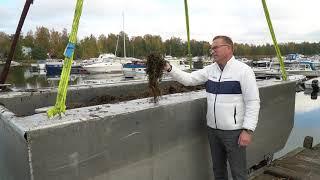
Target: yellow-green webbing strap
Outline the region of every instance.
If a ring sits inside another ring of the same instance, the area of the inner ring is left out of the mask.
[[[191,53],[190,42],[190,35],[189,22],[188,7],[188,5],[187,0],[184,0],[185,10],[186,23],[187,35],[187,39],[188,43],[187,41],[188,53],[188,57],[190,68],[191,71],[192,65]]]
[[[73,22],[72,26],[72,30],[70,35],[69,38],[69,42],[65,50],[64,54],[65,58],[63,63],[63,67],[59,84],[56,102],[55,106],[47,111],[48,117],[52,117],[58,114],[60,115],[65,112],[66,108],[65,102],[66,102],[67,89],[68,85],[71,68],[73,59],[74,52],[76,41],[79,24],[79,22],[82,11],[83,0],[77,0]]]
[[[263,4],[264,11],[269,28],[272,38],[273,42],[277,55],[278,59],[279,59],[282,76],[282,79],[285,80],[287,80],[287,76],[286,71],[284,67],[284,64],[280,49],[279,49],[278,45],[273,28],[272,23],[270,19],[270,17],[267,6],[265,0],[262,0],[262,4]]]

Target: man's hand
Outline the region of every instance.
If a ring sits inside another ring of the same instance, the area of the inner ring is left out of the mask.
[[[238,144],[241,146],[247,146],[251,143],[252,139],[252,133],[248,132],[245,130],[243,130],[240,134],[238,141]]]
[[[169,71],[170,71],[172,67],[171,66],[167,61],[164,67],[164,71],[168,72]]]

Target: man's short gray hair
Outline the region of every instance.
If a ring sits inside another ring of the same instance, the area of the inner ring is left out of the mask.
[[[233,51],[234,46],[233,48],[233,42],[231,38],[227,36],[221,35],[217,36],[216,35],[213,39],[213,41],[217,39],[221,39],[227,44],[231,46],[231,47]]]

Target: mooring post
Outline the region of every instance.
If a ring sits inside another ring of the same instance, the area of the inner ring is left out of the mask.
[[[308,149],[312,149],[313,143],[313,137],[309,136],[306,136],[303,143],[303,147]]]

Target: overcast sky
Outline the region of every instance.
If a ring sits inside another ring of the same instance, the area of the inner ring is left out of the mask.
[[[163,39],[167,39],[173,36],[186,40],[186,34],[184,8],[184,0],[84,0],[84,4],[78,33],[78,37],[82,38],[91,34],[97,36],[101,34],[117,33],[122,30],[122,12],[124,12],[124,30],[130,37],[147,34],[160,35]],[[232,37],[235,42],[242,43],[250,43],[259,44],[272,42],[262,7],[261,0],[188,0],[189,6],[190,29],[191,39],[210,41],[216,35],[224,34]],[[296,42],[307,41],[317,42],[320,41],[320,15],[319,10],[320,4],[320,0],[266,0],[277,38],[279,42],[285,42],[292,41]],[[22,30],[24,34],[30,30],[35,30],[37,26],[42,26],[60,31],[64,28],[67,28],[69,33],[71,28],[76,0],[34,0],[34,4],[31,5],[29,12]],[[10,34],[14,33],[24,5],[25,0],[0,0],[0,31]]]

